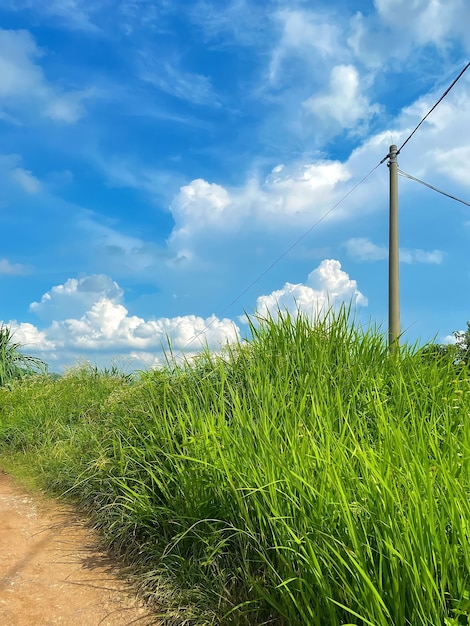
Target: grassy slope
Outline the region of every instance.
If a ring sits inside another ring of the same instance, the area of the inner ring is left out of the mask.
[[[470,584],[470,388],[468,372],[444,361],[427,362],[406,348],[397,359],[389,358],[380,335],[358,331],[341,315],[312,329],[304,320],[283,320],[253,329],[255,337],[249,346],[233,348],[222,357],[203,355],[193,366],[145,374],[135,383],[82,368],[59,380],[33,379],[0,391],[0,451],[17,468],[28,466],[39,481],[59,493],[66,491],[89,509],[112,547],[141,567],[141,577],[151,586],[170,580],[171,588],[182,590],[171,600],[180,610],[167,613],[167,623],[186,623],[318,625],[368,624],[375,626],[467,624]]]

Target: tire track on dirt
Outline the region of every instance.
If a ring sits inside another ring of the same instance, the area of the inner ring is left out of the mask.
[[[72,507],[30,495],[0,469],[0,624],[11,626],[144,626],[157,625],[158,621],[145,605],[136,598],[127,582],[119,577],[117,564],[99,549],[96,537],[79,517]]]

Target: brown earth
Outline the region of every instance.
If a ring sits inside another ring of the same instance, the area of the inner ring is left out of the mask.
[[[119,577],[117,564],[99,549],[97,538],[86,526],[84,522],[71,507],[51,501],[36,495],[31,495],[0,470],[0,625],[17,626],[142,626],[157,625],[157,619],[136,597],[128,583]]]

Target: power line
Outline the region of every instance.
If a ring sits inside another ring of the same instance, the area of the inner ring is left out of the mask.
[[[184,346],[182,350],[187,349],[191,344],[208,330],[216,320],[221,318],[221,316],[237,302],[272,269],[293,249],[319,225],[335,209],[347,198],[381,165],[390,157],[390,152],[375,166],[355,185],[334,205],[327,211],[306,231],[296,240],[278,257],[229,303],[204,329],[200,331]],[[396,157],[424,122],[448,94],[470,66],[470,62],[468,62],[458,75],[428,112],[414,129],[396,152]],[[403,173],[406,176],[423,184],[440,193],[465,204],[467,203],[457,198],[430,186],[430,185]]]
[[[181,350],[187,349],[193,342],[210,329],[214,322],[220,318],[252,288],[283,259],[322,222],[345,200],[363,183],[368,179],[383,162],[383,160],[378,163],[359,181],[343,196],[331,207],[309,228],[300,236],[280,255],[267,267],[246,287],[226,306],[220,311],[217,315],[204,329],[200,331],[193,337],[189,341]]]
[[[401,151],[423,123],[429,116],[437,107],[441,102],[448,94],[463,75],[470,66],[470,61],[466,65],[446,90],[439,99],[422,119],[412,132],[410,134],[397,151],[397,155],[399,155]],[[386,156],[384,160],[387,158]]]
[[[417,131],[423,123],[429,116],[437,107],[448,94],[465,72],[470,66],[470,62],[468,62],[464,68],[449,86],[439,99],[422,119],[410,134],[397,151],[397,157],[401,151],[408,142]],[[383,164],[390,156],[389,152],[381,161],[380,164]]]
[[[398,173],[403,177],[405,177],[411,180],[419,183],[445,196],[463,204],[470,207],[470,203],[463,200],[457,197],[443,191],[426,182],[419,179],[407,173],[400,169],[398,169]]]

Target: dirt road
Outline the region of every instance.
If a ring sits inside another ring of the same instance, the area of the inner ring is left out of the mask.
[[[113,561],[98,550],[96,538],[78,517],[70,507],[30,495],[0,470],[0,624],[11,626],[142,626],[155,625],[159,622],[135,597],[126,583],[117,576],[117,569]]]

